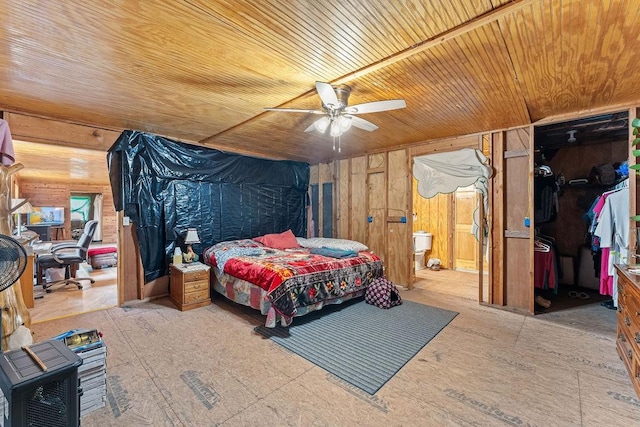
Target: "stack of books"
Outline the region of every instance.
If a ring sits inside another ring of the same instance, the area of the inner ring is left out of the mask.
[[[80,416],[81,418],[93,411],[104,407],[106,403],[106,357],[107,349],[102,339],[102,335],[97,330],[75,329],[54,337],[54,339],[61,340],[73,351],[83,359],[83,364],[79,366],[78,371],[79,386],[82,390],[82,394],[80,398]]]

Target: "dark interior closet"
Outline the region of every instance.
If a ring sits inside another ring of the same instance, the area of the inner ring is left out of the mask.
[[[590,117],[572,121],[536,127],[534,135],[535,158],[534,179],[534,211],[531,215],[531,227],[535,228],[534,259],[535,313],[540,314],[595,303],[612,308],[612,296],[601,290],[601,280],[602,250],[598,248],[598,237],[594,238],[594,206],[599,199],[603,199],[614,190],[628,183],[628,112],[621,112]]]

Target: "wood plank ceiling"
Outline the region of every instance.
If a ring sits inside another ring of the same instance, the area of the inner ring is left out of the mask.
[[[221,149],[271,158],[282,158],[317,163],[432,139],[524,125],[547,117],[640,100],[640,68],[633,61],[639,40],[640,0],[474,0],[336,0],[314,1],[264,0],[251,2],[191,0],[164,2],[117,1],[105,2],[67,2],[20,0],[0,0],[0,109],[116,131],[134,129]],[[262,111],[264,107],[321,108],[314,86],[315,80],[351,85],[349,104],[396,98],[406,99],[407,109],[369,114],[362,117],[380,126],[374,133],[353,128],[342,136],[342,152],[333,151],[331,137],[303,131],[318,115]],[[17,159],[25,164],[24,176],[46,174],[46,168],[63,167],[56,150],[49,150],[50,162],[30,161],[35,146],[17,141]],[[96,147],[90,138],[84,148],[100,150],[104,162],[104,146]]]

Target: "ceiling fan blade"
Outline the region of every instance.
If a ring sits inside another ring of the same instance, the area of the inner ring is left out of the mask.
[[[299,113],[320,114],[326,114],[326,112],[325,111],[317,110],[299,109],[287,108],[265,108],[263,109],[268,111],[289,112]]]
[[[316,122],[312,123],[309,127],[304,130],[304,132],[311,132],[315,130],[316,130],[315,123]]]
[[[316,89],[324,105],[331,109],[338,107],[339,103],[337,96],[334,89],[332,85],[328,83],[316,81]]]
[[[349,114],[360,114],[387,111],[396,109],[405,108],[406,104],[405,100],[401,99],[394,100],[387,100],[358,104],[345,108],[345,112]]]
[[[345,116],[348,117],[352,120],[352,125],[358,128],[368,131],[373,131],[379,128],[378,127],[378,126],[368,121],[363,119],[356,116]]]

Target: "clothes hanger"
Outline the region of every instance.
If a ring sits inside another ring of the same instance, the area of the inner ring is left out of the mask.
[[[543,177],[549,176],[553,176],[553,173],[550,167],[546,165],[540,165],[542,166],[537,166],[535,169],[537,176],[545,176]]]
[[[550,252],[551,249],[550,246],[538,240],[535,240],[534,243],[534,249],[535,251],[544,252]]]

